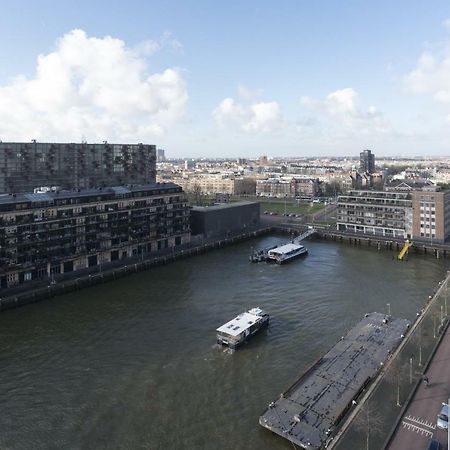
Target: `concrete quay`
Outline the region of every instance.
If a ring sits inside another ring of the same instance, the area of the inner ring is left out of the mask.
[[[187,245],[180,246],[176,249],[169,249],[153,254],[145,255],[145,257],[128,258],[111,263],[101,265],[62,275],[56,275],[53,281],[46,279],[39,282],[28,283],[13,288],[0,290],[0,311],[11,309],[84,288],[121,278],[128,275],[150,269],[156,266],[168,264],[174,261],[202,253],[270,233],[273,228],[264,226],[237,234],[220,238],[206,239],[199,238]]]

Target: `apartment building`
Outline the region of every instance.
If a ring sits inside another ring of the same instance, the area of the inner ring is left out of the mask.
[[[101,187],[127,184],[147,184],[156,182],[156,146],[140,144],[110,144],[106,142],[99,144],[75,143],[41,143],[35,141],[28,143],[8,143],[0,142],[0,193],[19,193],[30,192],[42,186],[57,186],[64,189]]]
[[[296,197],[313,198],[319,195],[320,191],[320,183],[318,179],[308,178],[286,177],[279,178],[271,178],[263,180],[256,180],[256,194],[260,196],[275,197],[283,198],[284,197]]]
[[[256,184],[254,178],[248,177],[240,177],[232,175],[218,174],[202,174],[200,175],[191,175],[187,177],[177,177],[169,178],[171,182],[173,182],[179,185],[187,192],[192,192],[198,189],[204,194],[221,194],[232,195],[255,194]]]
[[[438,191],[426,188],[420,191],[416,191],[412,192],[413,217],[413,237],[416,239],[442,243],[450,238],[450,191]]]
[[[57,274],[72,272],[110,262],[140,255],[144,256],[161,249],[180,245],[190,241],[189,212],[186,197],[180,186],[172,184],[151,184],[147,185],[123,186],[42,193],[13,194],[0,196],[0,287],[6,288],[33,280],[47,278]]]
[[[337,229],[341,231],[348,231],[358,233],[403,238],[412,237],[413,231],[413,208],[411,196],[409,192],[397,192],[352,190],[346,195],[339,196],[337,208]]]

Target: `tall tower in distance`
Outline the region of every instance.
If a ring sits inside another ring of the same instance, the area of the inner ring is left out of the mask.
[[[165,154],[165,150],[160,148],[158,148],[157,151],[157,162],[162,163],[160,162],[165,162],[166,160]]]
[[[370,151],[372,150],[365,150],[360,153],[360,172],[366,172],[370,174],[371,174],[375,173],[375,155]]]

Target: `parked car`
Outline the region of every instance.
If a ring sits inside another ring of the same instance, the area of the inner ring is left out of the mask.
[[[427,445],[426,450],[441,450],[442,448],[439,442],[434,440],[430,440]]]
[[[264,211],[264,214],[269,214],[269,211],[265,210],[267,211]]]
[[[442,407],[440,412],[438,416],[437,417],[437,427],[441,429],[446,430],[448,429],[448,423],[449,405],[445,403],[442,403]]]

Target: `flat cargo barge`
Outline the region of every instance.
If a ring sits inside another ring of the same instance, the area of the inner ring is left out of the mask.
[[[410,325],[406,319],[399,319],[375,312],[368,314],[354,327],[327,353],[321,358],[275,401],[270,403],[267,409],[259,418],[259,424],[304,449],[313,450],[324,448],[338,430],[339,423],[351,407],[353,402],[376,375],[390,355],[398,346]]]

